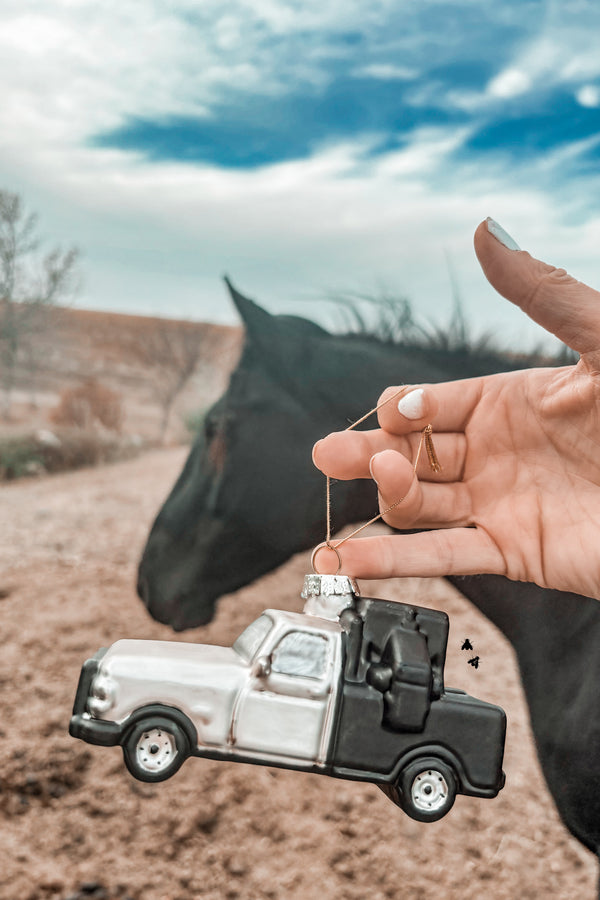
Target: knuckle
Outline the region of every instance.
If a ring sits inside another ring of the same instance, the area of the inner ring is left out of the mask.
[[[379,493],[378,497],[379,501],[380,516],[385,523],[394,528],[405,528],[418,518],[422,502],[422,494],[417,480],[413,478],[410,484],[405,488],[404,493],[398,492],[395,497],[385,498]]]
[[[452,571],[454,562],[454,552],[452,543],[447,532],[443,531],[433,531],[432,534],[435,545],[436,554],[440,564],[442,571]]]
[[[564,288],[573,285],[578,284],[577,279],[567,273],[565,269],[552,267],[550,270],[541,273],[531,288],[525,299],[524,307],[528,310],[534,310],[539,306],[547,302],[548,296],[557,288]]]

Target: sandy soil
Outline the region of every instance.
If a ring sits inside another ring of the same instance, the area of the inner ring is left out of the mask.
[[[80,666],[99,647],[124,636],[227,643],[266,606],[300,609],[299,592],[309,555],[298,556],[275,573],[223,600],[212,626],[176,636],[150,619],[133,591],[136,566],[149,524],[182,464],[184,449],[157,452],[110,467],[0,487],[0,687],[2,691],[0,797],[0,899],[5,900],[84,900],[185,900],[189,898],[363,900],[487,897],[496,898],[594,898],[597,864],[563,828],[540,774],[511,649],[498,632],[445,582],[412,580],[362,585],[363,594],[413,600],[446,609],[452,618],[446,682],[505,707],[509,721],[505,762],[507,785],[495,801],[458,797],[453,811],[441,822],[426,826],[409,819],[374,787],[274,769],[191,759],[170,782],[145,786],[128,776],[119,748],[97,748],[69,738],[67,729]],[[469,665],[460,644],[468,635],[482,661],[478,671]]]

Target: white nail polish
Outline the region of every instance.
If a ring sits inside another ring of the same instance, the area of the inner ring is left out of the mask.
[[[503,229],[501,225],[489,216],[486,221],[488,230],[500,243],[510,250],[519,250],[521,249],[514,239]]]
[[[402,397],[398,402],[397,407],[399,412],[408,419],[415,420],[422,418],[425,413],[424,390],[420,388],[412,391]]]

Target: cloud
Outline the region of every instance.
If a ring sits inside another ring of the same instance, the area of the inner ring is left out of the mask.
[[[372,64],[361,66],[354,69],[352,74],[358,78],[372,78],[382,80],[397,80],[401,81],[414,80],[417,76],[417,70],[407,67],[390,63],[372,63]]]
[[[471,232],[479,219],[494,214],[525,247],[528,237],[557,262],[596,276],[586,257],[598,236],[598,92],[597,13],[594,4],[542,4],[537,0],[502,3],[364,0],[276,0],[202,0],[108,0],[91,6],[70,0],[25,0],[0,14],[0,184],[23,191],[52,235],[81,243],[86,253],[86,292],[81,302],[96,306],[231,319],[218,278],[225,271],[276,309],[340,284],[370,289],[382,281],[416,298],[424,315],[437,314],[450,304],[444,249],[450,250],[474,320],[484,324],[497,316],[521,322],[487,287],[471,254]]]
[[[516,68],[508,68],[497,75],[492,79],[487,88],[488,96],[499,98],[511,98],[527,92],[531,87],[531,77],[525,72]]]
[[[582,106],[592,108],[600,107],[600,88],[598,85],[590,84],[583,85],[577,90],[575,95],[578,103]]]

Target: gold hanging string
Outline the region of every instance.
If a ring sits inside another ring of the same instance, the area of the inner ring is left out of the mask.
[[[325,546],[336,554],[341,570],[341,557],[338,550],[340,546],[397,507],[405,500],[407,495],[404,495],[372,518],[358,527],[345,537],[333,544],[331,540],[331,478],[327,475],[326,480],[326,535]],[[439,472],[442,468],[435,451],[432,436],[433,429],[430,423],[422,429],[419,443],[413,464],[413,472],[415,476],[423,447],[425,446],[430,467],[433,472]],[[401,388],[391,396],[350,425],[346,430],[353,430],[381,408],[404,392],[406,388]],[[315,550],[313,554],[313,570],[314,562]]]

